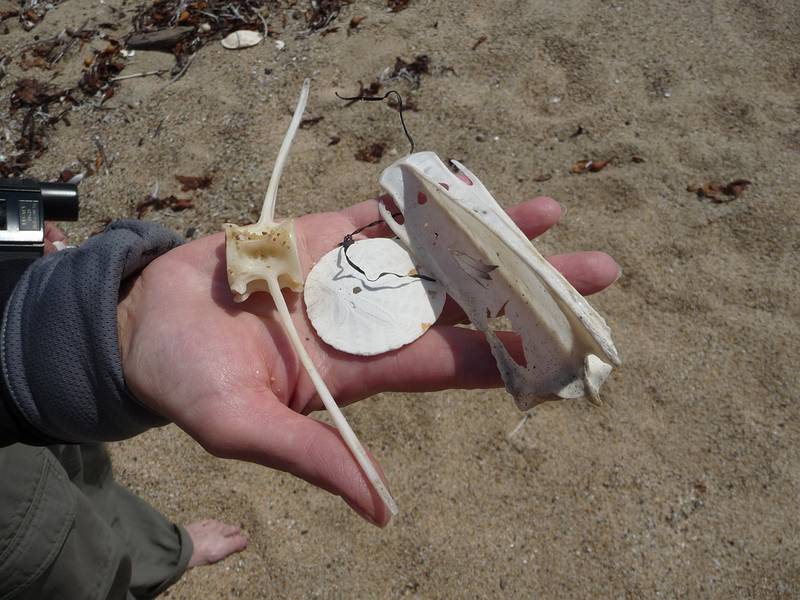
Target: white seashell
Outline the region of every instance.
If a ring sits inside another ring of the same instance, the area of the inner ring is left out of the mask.
[[[81,172],[74,175],[67,182],[67,183],[75,185],[79,184],[85,177],[86,173],[85,172]]]
[[[543,258],[474,174],[458,163],[453,161],[471,182],[467,184],[451,172],[433,152],[419,152],[403,158],[384,170],[380,183],[393,198],[405,221],[400,225],[384,206],[380,205],[380,213],[391,229],[410,250],[419,264],[446,288],[447,293],[460,305],[474,325],[485,333],[506,386],[522,411],[548,399],[588,396],[599,402],[599,388],[620,359],[605,321],[551,264]],[[492,328],[489,319],[503,311],[522,341],[526,364],[516,363]]]
[[[286,47],[286,43],[282,40],[275,40],[275,46],[277,50],[281,51]]]
[[[436,321],[444,305],[446,294],[439,283],[416,278],[385,275],[374,281],[381,273],[387,272],[404,275],[418,271],[406,249],[395,240],[386,238],[372,238],[355,242],[347,249],[350,260],[368,275],[361,274],[348,263],[342,247],[335,248],[322,257],[309,274],[305,282],[304,297],[307,313],[318,335],[328,344],[341,351],[357,355],[370,356],[396,349],[417,339]]]
[[[240,31],[233,32],[221,40],[222,46],[227,49],[240,49],[258,45],[263,39],[262,34],[256,31],[250,30],[238,30]]]

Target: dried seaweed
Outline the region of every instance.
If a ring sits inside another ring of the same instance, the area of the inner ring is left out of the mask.
[[[598,160],[584,159],[574,163],[570,168],[570,171],[575,174],[581,174],[589,172],[595,173],[600,171],[610,164],[613,159],[603,160]]]
[[[108,41],[104,49],[93,54],[72,88],[54,89],[34,78],[21,80],[4,109],[10,114],[19,111],[21,118],[4,120],[5,134],[14,146],[14,152],[5,151],[0,161],[0,177],[20,176],[46,150],[48,129],[61,120],[69,125],[67,115],[74,106],[89,102],[95,108],[113,96],[121,72],[126,64],[123,52],[126,47],[155,48],[172,53],[176,60],[170,84],[186,72],[198,49],[213,40],[218,40],[235,30],[248,29],[263,31],[265,36],[273,35],[272,21],[285,30],[291,18],[300,17],[300,25],[308,28],[299,35],[331,33],[338,28],[334,25],[342,7],[352,3],[348,0],[307,0],[302,3],[271,0],[151,0],[136,10],[132,18],[133,32],[125,39],[102,38]],[[24,69],[51,70],[74,45],[97,39],[99,27],[117,28],[115,22],[86,29],[88,19],[79,29],[66,28],[53,38],[37,39],[16,50],[16,55],[0,54],[0,80],[7,75],[3,66],[14,60]],[[0,12],[0,22],[18,18],[28,30],[41,20],[49,8],[63,0],[35,3],[30,0],[20,0],[20,6]],[[403,76],[413,78],[421,65],[411,63]],[[347,30],[356,29],[365,17],[352,16]],[[375,83],[361,91],[373,94],[381,87],[381,83]],[[117,19],[126,13],[106,5]],[[154,71],[126,76],[135,77],[161,73]],[[101,157],[95,163],[108,167],[107,161]],[[316,121],[307,121],[303,127],[311,127]]]
[[[82,104],[77,98],[81,92],[86,99],[93,98],[101,91],[101,102],[111,97],[114,93],[111,78],[124,68],[119,43],[109,37],[107,47],[89,59],[80,80],[75,88],[57,88],[31,76],[18,80],[9,98],[9,115],[25,110],[24,116],[16,126],[18,137],[14,143],[16,152],[0,161],[0,177],[17,177],[30,167],[34,159],[42,155],[47,147],[47,133],[49,128],[62,121],[69,126],[68,114],[73,107]],[[97,33],[92,30],[86,30],[83,26],[76,31],[65,30],[57,36],[27,46],[34,58],[21,54],[20,63],[23,68],[37,67],[47,69],[60,60],[76,41],[89,39]],[[108,167],[106,159],[101,159],[98,163]]]
[[[391,70],[385,69],[380,78],[380,82],[383,84],[396,81],[402,79],[411,83],[414,88],[419,88],[422,74],[430,74],[430,60],[429,55],[416,55],[414,59],[410,64],[400,57],[396,57],[395,64]]]
[[[68,90],[60,89],[34,78],[24,78],[17,81],[10,97],[9,115],[24,110],[19,131],[19,136],[14,145],[18,152],[0,162],[0,174],[4,177],[17,177],[29,167],[33,159],[38,158],[46,150],[46,129],[62,120],[66,121],[66,116],[72,104],[77,104]],[[71,105],[51,114],[51,105]]]
[[[24,1],[21,0],[17,3],[21,6],[19,10],[9,10],[0,12],[0,22],[10,18],[17,17],[21,25],[26,31],[30,31],[43,20],[50,10],[59,4],[63,0],[49,0],[49,2],[38,2],[30,0]]]
[[[475,42],[471,48],[471,50],[475,50],[481,45],[485,42],[487,41],[488,37],[485,35],[481,35]]]
[[[751,181],[743,179],[736,179],[726,184],[721,184],[717,182],[707,182],[701,185],[688,185],[687,191],[694,193],[700,198],[706,198],[715,203],[720,203],[729,202],[738,198],[743,194],[752,183]]]
[[[419,88],[422,74],[430,74],[430,59],[428,55],[417,55],[411,63],[397,56],[393,66],[385,68],[379,77],[373,80],[366,88],[362,80],[358,80],[358,92],[351,95],[345,107],[350,106],[362,98],[377,96],[385,84],[403,81],[409,82],[414,89]],[[412,98],[408,98],[402,103],[396,98],[390,97],[387,103],[390,107],[401,112],[402,110],[417,111],[418,107]]]
[[[588,132],[582,125],[578,125],[577,129],[571,134],[570,134],[569,138],[572,139],[576,138],[580,136],[588,133]]]
[[[174,211],[179,211],[194,208],[194,202],[190,199],[185,199],[177,198],[174,194],[164,198],[154,197],[150,194],[146,199],[136,205],[137,218],[141,218],[149,209],[160,210],[164,208],[169,208]]]
[[[24,78],[16,82],[16,86],[10,97],[11,111],[12,113],[21,108],[30,107],[44,107],[54,102],[67,95],[67,91],[62,89],[56,89],[51,85],[38,80],[34,78]]]
[[[391,12],[396,13],[406,9],[409,3],[409,0],[387,0],[387,6]]]
[[[371,82],[369,86],[365,87],[362,81],[358,80],[357,82],[359,89],[357,93],[350,96],[354,99],[348,101],[344,106],[347,107],[359,101],[358,98],[365,96],[376,96],[382,87],[382,84],[377,80]]]
[[[181,184],[181,191],[183,192],[207,188],[212,184],[213,177],[209,175],[195,176],[186,176],[176,175],[175,177]]]
[[[354,30],[358,28],[358,27],[365,18],[366,20],[366,15],[356,15],[351,18],[348,27],[348,33],[350,33],[350,30]]]
[[[359,161],[376,164],[379,163],[385,152],[385,144],[381,143],[374,143],[363,147],[356,152],[355,157]]]
[[[316,117],[312,117],[306,118],[301,120],[299,127],[301,129],[309,129],[324,119],[323,115]]]
[[[134,33],[128,38],[128,43],[135,47],[144,47],[169,52],[175,55],[179,68],[184,65],[187,58],[209,42],[221,39],[234,31],[246,29],[261,31],[267,36],[273,32],[264,19],[268,9],[277,3],[264,0],[232,0],[228,1],[212,0],[198,0],[190,3],[185,0],[155,0],[152,4],[143,8],[133,17]]]
[[[310,8],[305,13],[306,23],[311,31],[324,29],[338,16],[342,3],[340,0],[312,0]]]
[[[0,23],[8,19],[19,16],[21,12],[11,9],[13,10],[0,11]]]
[[[104,99],[110,98],[113,94],[112,84],[109,80],[119,74],[126,66],[121,55],[121,45],[115,40],[109,39],[108,46],[94,56],[78,83],[79,88],[88,96],[93,96],[102,90]]]

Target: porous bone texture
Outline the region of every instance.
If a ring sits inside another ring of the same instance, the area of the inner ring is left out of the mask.
[[[294,222],[287,219],[277,224],[238,226],[225,224],[227,274],[231,290],[236,294],[235,301],[240,302],[246,300],[252,292],[269,290],[266,281],[269,272],[275,272],[280,288],[288,288],[296,292],[303,291],[303,278],[295,241]]]
[[[605,321],[550,263],[544,259],[476,177],[460,164],[455,163],[471,183],[466,183],[450,171],[433,152],[419,152],[397,161],[383,172],[380,183],[393,198],[404,219],[400,225],[383,206],[380,212],[395,234],[407,245],[419,264],[440,281],[476,327],[485,333],[505,384],[521,410],[526,410],[545,400],[588,396],[598,401],[600,387],[612,369],[620,360]],[[514,330],[521,338],[525,361],[516,362],[490,326],[490,319],[502,313],[509,319]]]

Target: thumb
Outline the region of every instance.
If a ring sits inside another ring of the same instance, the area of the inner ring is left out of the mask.
[[[56,226],[50,221],[45,221],[45,240],[52,242],[59,241],[64,242],[66,238],[65,234]]]
[[[256,397],[237,404],[248,408],[245,414],[212,419],[204,422],[214,424],[212,432],[198,432],[198,436],[187,427],[187,431],[215,455],[245,460],[291,473],[314,485],[339,496],[356,512],[366,520],[381,527],[388,523],[391,516],[387,508],[362,471],[343,439],[334,427],[298,413],[277,401],[267,401],[261,393]],[[373,460],[376,467],[383,478],[379,465]]]

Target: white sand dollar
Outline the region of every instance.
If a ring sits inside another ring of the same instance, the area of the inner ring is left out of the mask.
[[[262,34],[256,31],[250,30],[240,30],[231,33],[220,41],[222,46],[227,49],[239,49],[254,46],[260,43],[263,38]]]
[[[412,258],[398,241],[386,238],[359,240],[349,247],[347,253],[351,261],[365,272],[366,276],[355,269],[348,263],[343,248],[338,247],[327,253],[312,269],[305,282],[304,297],[308,315],[318,335],[328,344],[341,351],[357,355],[370,356],[396,349],[417,339],[436,321],[442,310],[446,295],[440,283],[404,275],[417,272]],[[377,277],[384,271],[404,276],[385,275]]]

